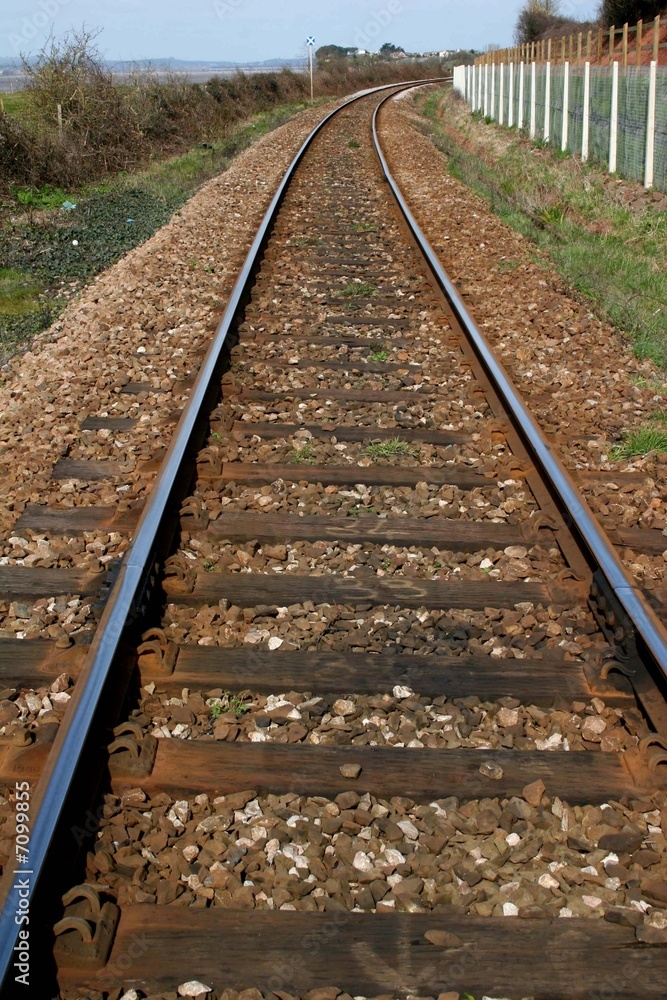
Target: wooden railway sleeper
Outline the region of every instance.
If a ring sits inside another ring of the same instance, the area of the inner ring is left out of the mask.
[[[106,965],[110,954],[120,917],[119,906],[108,900],[103,902],[98,890],[89,884],[82,884],[69,890],[61,899],[65,908],[64,917],[55,924],[53,930],[56,937],[54,952],[58,964],[73,964],[89,969],[99,969]]]
[[[40,775],[58,731],[58,723],[43,723],[34,730],[25,728],[18,731],[14,736],[11,743],[0,755],[0,782],[12,783],[19,775],[22,779],[30,778],[37,779]]]

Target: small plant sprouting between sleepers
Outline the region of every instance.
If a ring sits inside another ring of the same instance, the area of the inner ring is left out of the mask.
[[[610,455],[611,460],[621,460],[644,456],[653,451],[667,452],[667,431],[654,426],[644,426],[626,435],[625,439],[611,450]]]
[[[411,453],[409,443],[398,438],[393,438],[382,441],[370,442],[364,446],[362,453],[374,460],[381,458],[391,458]]]
[[[251,705],[246,702],[250,697],[249,692],[241,692],[237,694],[228,691],[224,691],[219,697],[210,698],[206,701],[210,708],[211,719],[215,721],[225,714],[229,712],[233,713],[238,720],[251,709]]]

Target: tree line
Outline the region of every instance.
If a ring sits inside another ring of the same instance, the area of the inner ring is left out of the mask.
[[[609,27],[613,25],[621,26],[625,23],[633,25],[640,20],[651,20],[660,14],[667,12],[666,0],[601,0],[596,21],[580,21],[563,15],[561,0],[528,0],[520,11],[515,28],[515,44],[523,44],[557,37],[575,32],[589,30],[598,26]]]

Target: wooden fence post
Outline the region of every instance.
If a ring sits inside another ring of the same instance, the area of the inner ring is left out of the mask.
[[[650,66],[647,123],[646,149],[645,172],[644,186],[647,190],[653,187],[654,175],[655,134],[656,104],[657,63],[654,59]]]
[[[612,92],[611,105],[610,128],[609,163],[609,174],[616,173],[617,165],[618,119],[618,99],[619,77],[619,64],[614,60],[612,68]]]
[[[636,66],[641,68],[642,62],[643,32],[643,20],[639,20],[637,25],[636,40]]]
[[[627,67],[628,61],[628,30],[629,26],[627,22],[623,25],[622,44],[622,63],[624,71]]]
[[[653,61],[657,65],[659,63],[660,41],[660,34],[661,18],[659,14],[654,21],[653,44]]]

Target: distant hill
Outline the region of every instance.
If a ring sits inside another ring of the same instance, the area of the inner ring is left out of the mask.
[[[162,71],[169,70],[189,72],[222,71],[233,70],[240,66],[247,69],[278,69],[284,66],[292,68],[302,68],[307,64],[307,60],[302,58],[296,59],[274,59],[257,62],[195,60],[184,60],[171,57],[166,58],[135,60],[105,60],[106,65],[114,73],[127,73],[139,69]],[[0,70],[15,69],[19,72],[22,63],[16,57],[0,56]]]

